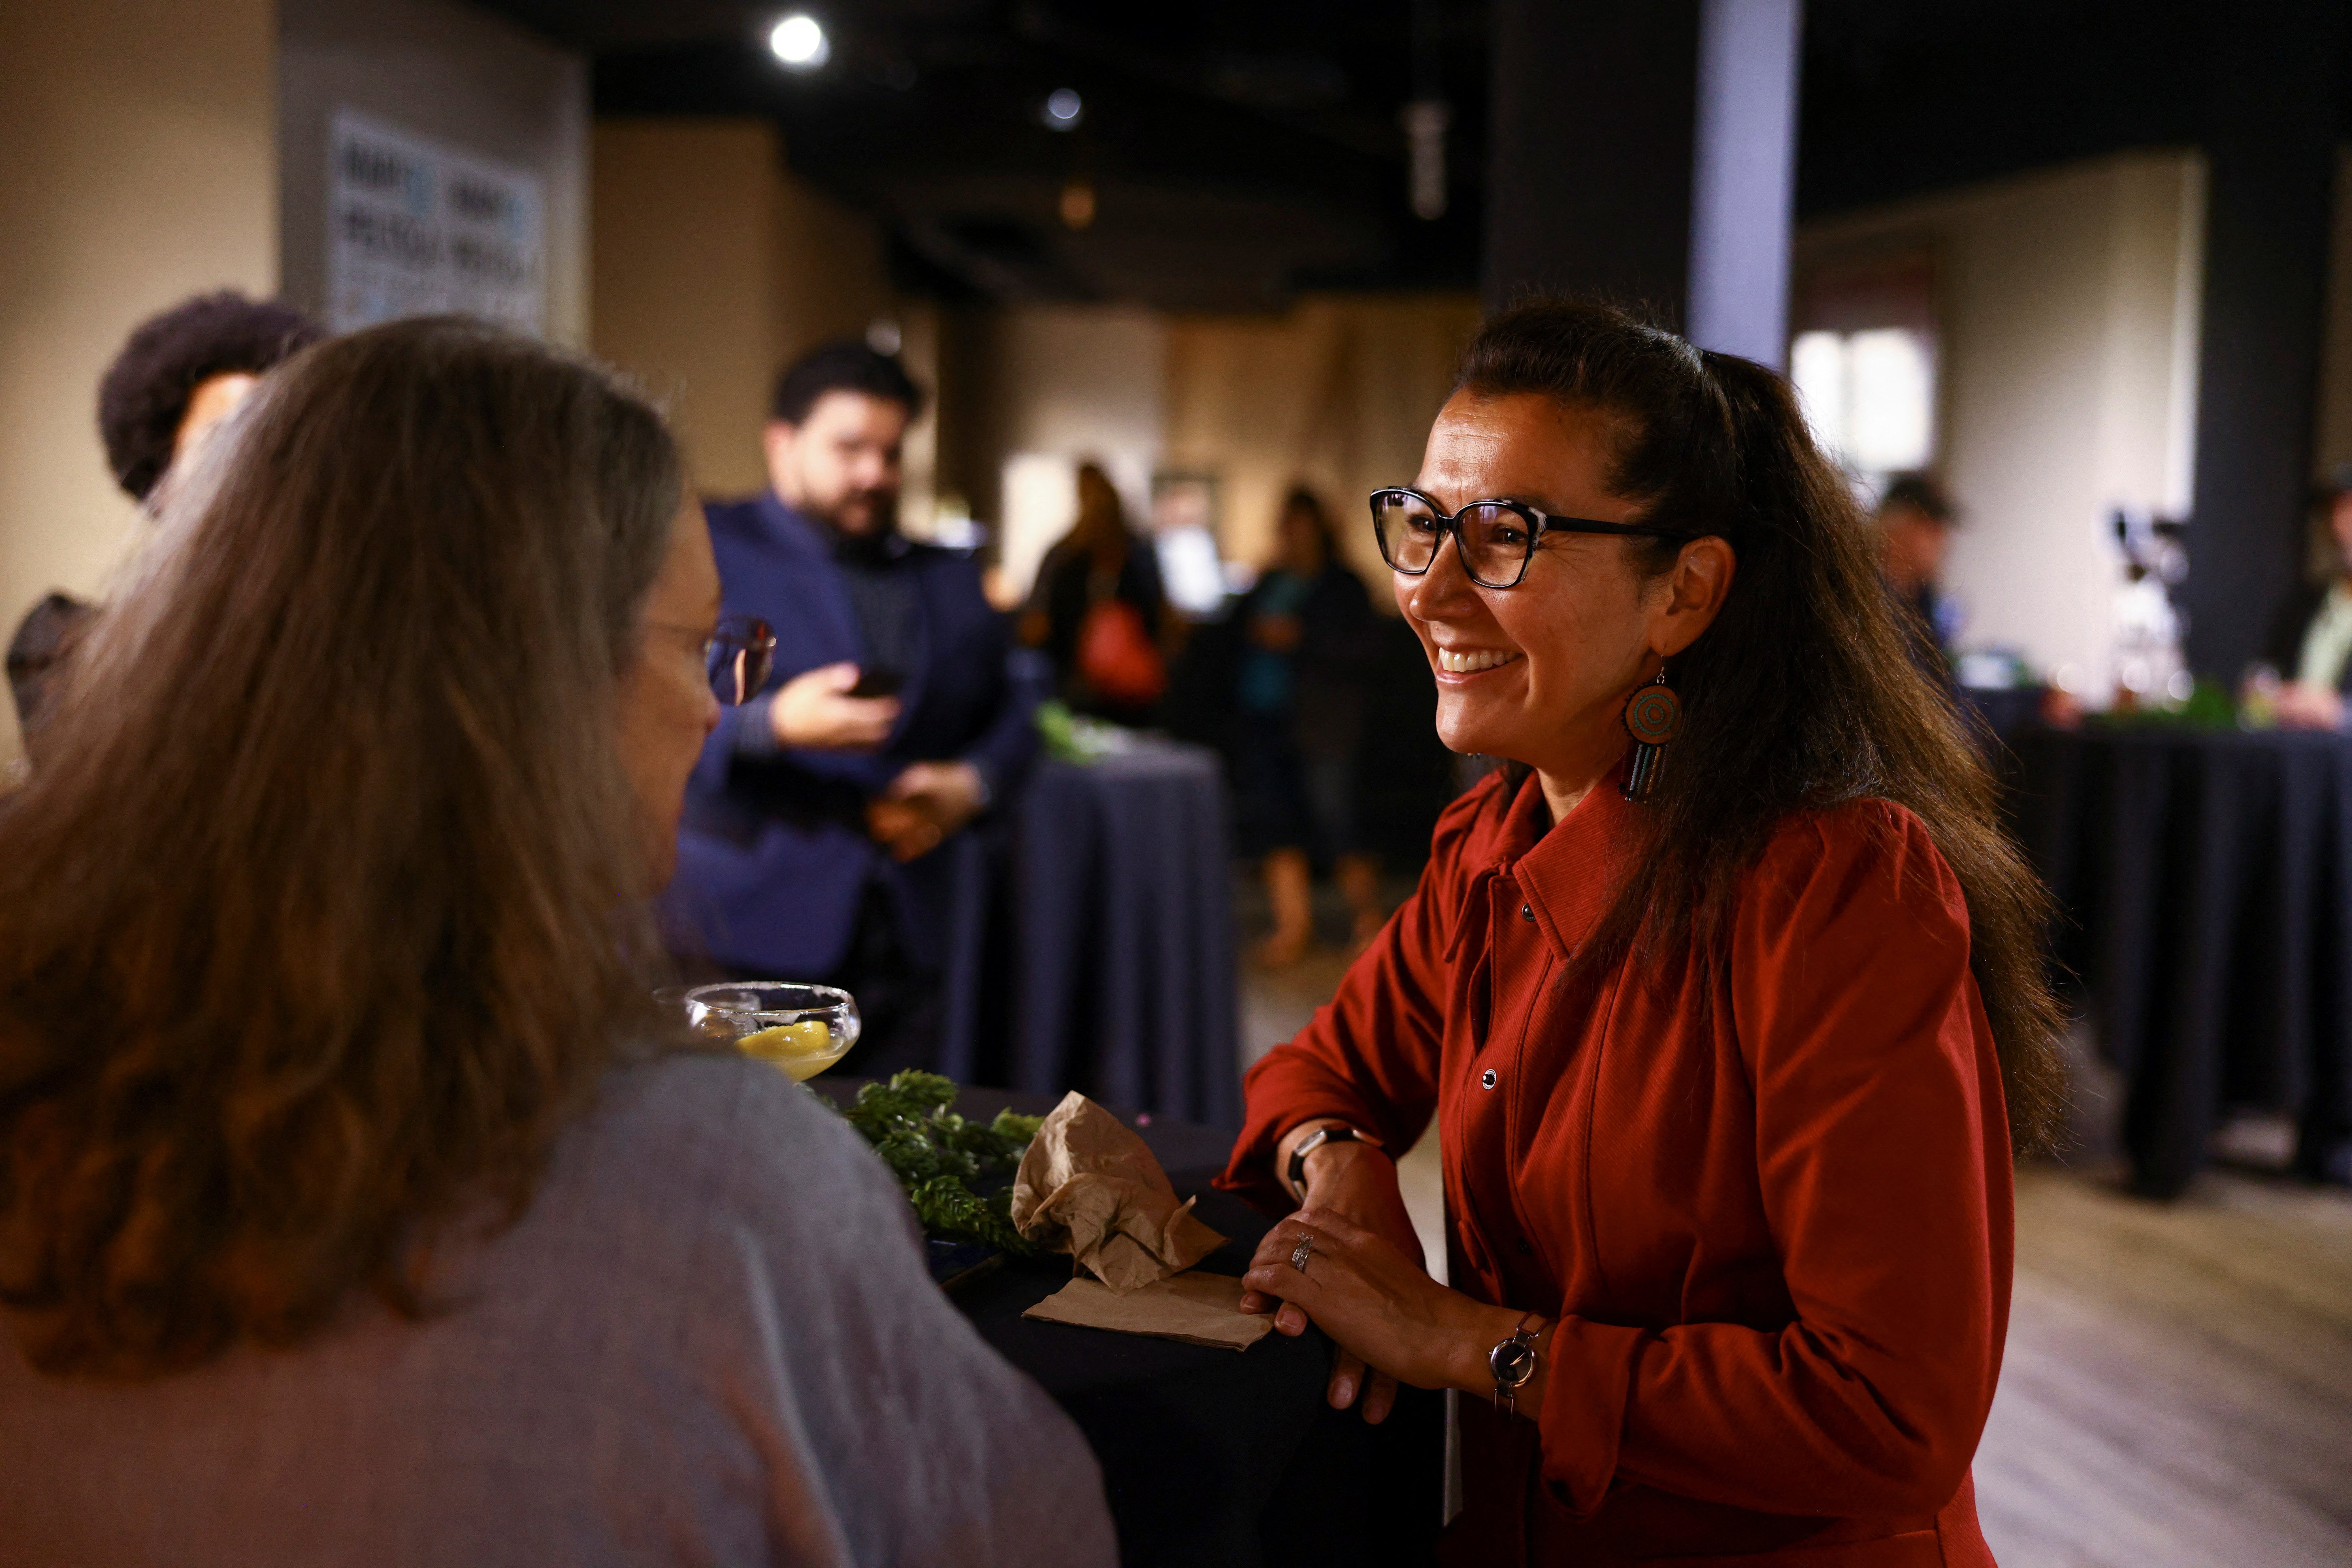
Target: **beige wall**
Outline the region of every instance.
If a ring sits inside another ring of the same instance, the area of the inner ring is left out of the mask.
[[[1410,482],[1418,471],[1428,428],[1449,390],[1456,360],[1481,318],[1475,295],[1312,297],[1281,317],[1179,317],[1171,324],[1167,354],[1166,459],[1171,466],[1213,471],[1220,476],[1224,552],[1231,557],[1261,564],[1272,555],[1279,498],[1297,481],[1315,487],[1332,510],[1352,563],[1378,585],[1387,579],[1367,522],[1363,497],[1381,486]]]
[[[1045,551],[1075,521],[1075,468],[1081,459],[1100,462],[1120,491],[1135,526],[1148,518],[1151,479],[1163,446],[1166,318],[1133,306],[1018,305],[986,312],[976,321],[969,347],[971,374],[954,389],[962,407],[950,413],[974,426],[970,446],[981,478],[980,514],[996,529],[1003,592],[1025,592]]]
[[[891,308],[879,237],[872,225],[790,176],[772,125],[763,121],[631,119],[599,121],[594,127],[592,186],[592,346],[668,401],[672,421],[688,448],[698,489],[714,495],[751,493],[765,484],[758,444],[772,376],[789,357],[830,336],[857,336]]]
[[[594,352],[638,377],[668,405],[672,422],[688,448],[698,487],[714,493],[745,492],[761,487],[758,436],[775,329],[772,249],[773,133],[766,126],[731,121],[598,121],[593,137],[591,254],[593,284],[591,342]]]
[[[882,234],[872,221],[819,192],[783,170],[781,154],[771,164],[775,187],[772,245],[776,299],[773,350],[779,364],[831,338],[863,336],[877,319],[893,313]]]
[[[524,169],[541,178],[546,195],[547,331],[557,342],[583,345],[588,337],[587,168],[589,96],[586,60],[457,0],[278,0],[283,288],[287,298],[323,317],[327,303],[326,199],[329,128],[335,110],[347,107],[461,150]]]
[[[1069,526],[1075,508],[1069,472],[1079,458],[1101,460],[1128,501],[1134,522],[1147,518],[1152,474],[1161,470],[1210,473],[1219,481],[1221,546],[1227,558],[1261,565],[1271,556],[1279,499],[1294,482],[1313,485],[1332,508],[1351,562],[1377,584],[1386,579],[1363,516],[1362,497],[1379,485],[1409,481],[1417,471],[1428,428],[1449,387],[1456,357],[1479,321],[1478,300],[1470,295],[1312,296],[1281,315],[1171,315],[1123,306],[1017,306],[984,314],[968,333],[971,374],[957,388],[974,429],[968,461],[980,479],[979,513],[998,528],[1005,591],[1024,589],[1044,550]]]
[[[26,608],[52,586],[91,595],[137,537],[136,513],[108,476],[93,418],[96,381],[136,321],[200,289],[231,286],[267,295],[277,284],[274,6],[269,0],[16,0],[0,5],[0,619],[10,635]],[[0,704],[0,767],[19,753],[13,704]]]
[[[2191,153],[2117,155],[1805,227],[1798,236],[1797,269],[1924,243],[1936,255],[1940,341],[1940,470],[1965,514],[1946,581],[1969,611],[1964,646],[2014,645],[2045,672],[2070,666],[2094,701],[2112,689],[2108,654],[2118,563],[2107,521],[2117,506],[2186,516],[2191,493],[2203,217],[2204,164]]]

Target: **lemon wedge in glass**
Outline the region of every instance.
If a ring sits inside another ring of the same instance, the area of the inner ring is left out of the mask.
[[[839,1058],[843,1050],[835,1047],[828,1025],[824,1020],[806,1020],[763,1028],[740,1037],[737,1044],[746,1053],[780,1067],[797,1081],[814,1076]]]

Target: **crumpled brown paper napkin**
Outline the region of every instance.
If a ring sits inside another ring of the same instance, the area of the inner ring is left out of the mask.
[[[1012,1195],[1012,1219],[1024,1237],[1054,1249],[1069,1251],[1115,1295],[1123,1296],[1190,1268],[1226,1239],[1192,1215],[1191,1199],[1181,1202],[1148,1145],[1115,1116],[1074,1090],[1043,1121],[1018,1170]]]
[[[1076,1278],[1060,1290],[1025,1310],[1023,1317],[1159,1337],[1202,1346],[1244,1350],[1271,1331],[1270,1316],[1241,1313],[1238,1303],[1245,1286],[1239,1278],[1189,1271],[1143,1287],[1119,1297],[1097,1279]]]

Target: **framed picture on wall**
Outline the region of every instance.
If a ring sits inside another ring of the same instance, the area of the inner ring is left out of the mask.
[[[331,121],[327,195],[328,317],[335,331],[345,331],[406,316],[453,312],[478,316],[538,335],[547,330],[545,192],[537,175],[340,107]]]

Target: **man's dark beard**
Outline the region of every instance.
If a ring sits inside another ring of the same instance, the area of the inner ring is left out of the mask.
[[[860,498],[867,501],[875,521],[873,526],[861,534],[843,528],[835,514],[813,513],[829,535],[835,558],[849,563],[877,564],[894,559],[898,552],[896,496],[887,492],[877,494],[870,492]]]

